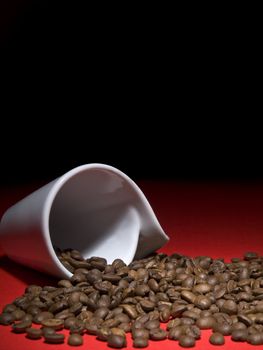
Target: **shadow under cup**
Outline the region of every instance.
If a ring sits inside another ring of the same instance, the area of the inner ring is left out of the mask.
[[[77,174],[68,179],[61,187],[57,193],[50,208],[49,221],[49,232],[52,245],[61,249],[73,248],[79,250],[85,258],[96,256],[106,257],[109,264],[116,258],[121,258],[127,263],[131,262],[136,252],[138,241],[140,226],[140,222],[135,203],[138,198],[124,179],[108,171],[104,170],[98,171],[90,169]]]

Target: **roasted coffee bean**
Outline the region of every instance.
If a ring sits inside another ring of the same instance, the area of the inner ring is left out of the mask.
[[[124,330],[125,334],[126,333],[131,331],[131,327],[130,323],[126,322],[123,322],[119,324],[118,327],[119,328],[123,330]]]
[[[121,305],[122,307],[124,312],[132,319],[136,319],[138,316],[138,314],[135,307],[131,305],[127,304],[123,304]]]
[[[190,303],[194,303],[196,298],[196,295],[193,293],[189,291],[185,290],[184,289],[181,293],[181,298],[185,300]]]
[[[214,317],[210,316],[206,316],[208,317],[201,317],[196,320],[196,325],[201,329],[209,329],[213,328],[215,324],[215,320]]]
[[[143,348],[147,347],[149,342],[148,339],[149,338],[137,337],[133,340],[133,347],[138,348]]]
[[[249,334],[247,338],[247,342],[250,344],[255,345],[263,345],[263,337],[262,333],[256,332],[258,333]]]
[[[51,319],[44,319],[41,323],[43,327],[54,328],[52,329],[58,330],[62,329],[64,324],[63,320],[53,318]]]
[[[180,336],[184,334],[185,333],[185,329],[184,326],[175,326],[177,327],[173,327],[169,330],[168,334],[168,338],[172,340],[178,340]]]
[[[2,313],[0,316],[0,324],[3,325],[8,325],[12,324],[15,320],[15,318],[12,313]]]
[[[117,327],[113,327],[112,329],[111,327],[111,334],[119,335],[123,337],[126,337],[125,332],[121,329]]]
[[[69,288],[73,287],[72,286],[72,283],[68,280],[60,280],[58,283],[58,287]]]
[[[238,321],[242,322],[244,324],[248,327],[252,325],[253,322],[252,321],[250,318],[243,314],[239,314],[238,316],[237,314]]]
[[[160,317],[159,317],[161,322],[165,323],[169,321],[171,314],[171,313],[169,308],[166,308],[160,312]]]
[[[232,326],[228,323],[224,322],[225,323],[216,323],[213,327],[214,332],[216,332],[220,333],[224,335],[231,335],[232,330]]]
[[[160,328],[155,328],[157,329],[151,329],[149,333],[150,339],[153,340],[163,340],[167,338],[167,332],[164,330]]]
[[[13,304],[8,304],[4,306],[2,312],[3,313],[11,313],[16,310],[17,307]]]
[[[193,288],[193,292],[196,293],[205,294],[211,291],[211,285],[207,283],[202,283],[195,285]]]
[[[207,297],[202,295],[198,295],[198,297],[197,295],[194,301],[195,306],[202,310],[206,310],[210,308],[211,304],[211,300]]]
[[[27,328],[26,331],[27,337],[31,339],[40,339],[42,337],[43,333],[41,329],[33,328]]]
[[[98,329],[96,333],[97,337],[97,339],[101,340],[102,341],[107,341],[108,338],[111,333],[111,330],[108,328],[106,328],[102,327]]]
[[[45,335],[46,325],[54,327],[50,334],[57,336],[55,330],[65,328],[78,336],[87,328],[87,333],[98,335],[98,339],[107,340],[111,336],[115,345],[111,345],[111,337],[109,345],[118,347],[126,345],[125,332],[132,332],[135,346],[142,347],[148,345],[148,337],[159,339],[167,337],[166,331],[160,330],[160,322],[167,322],[168,339],[181,339],[181,346],[192,346],[192,338],[199,339],[201,329],[214,329],[210,342],[217,342],[218,336],[231,335],[234,341],[244,341],[247,333],[247,342],[253,344],[261,344],[263,331],[263,257],[251,252],[246,253],[243,259],[232,258],[231,263],[225,263],[223,259],[213,259],[207,256],[192,258],[175,253],[170,256],[160,253],[132,262],[128,267],[121,259],[117,259],[110,265],[104,258],[96,257],[85,259],[79,251],[68,249],[64,251],[58,250],[58,257],[73,273],[73,278],[60,280],[56,286],[41,286],[32,285],[27,287],[24,294],[15,299],[12,303],[5,306],[0,317],[0,324],[8,325],[13,324],[14,332],[24,332],[24,325],[32,322],[43,325],[41,332]],[[38,332],[33,328],[29,328],[31,333]],[[218,345],[225,341],[220,339]]]
[[[175,303],[172,305],[171,312],[172,317],[176,318],[181,316],[183,313],[183,312],[187,310],[187,306],[185,305],[179,304],[175,304]]]
[[[126,338],[122,336],[118,335],[110,334],[108,337],[107,342],[108,346],[114,348],[122,348],[126,346],[127,345]]]
[[[12,325],[13,332],[18,333],[23,333],[27,330],[26,329],[31,327],[32,323],[33,322],[28,321],[24,321],[22,322],[23,321],[16,323]]]
[[[182,347],[187,348],[194,347],[195,345],[195,338],[191,336],[185,335],[181,335],[179,338],[179,345]]]
[[[83,344],[83,337],[79,334],[70,334],[69,338],[68,339],[68,344],[72,346],[79,346]]]
[[[248,334],[248,333],[247,329],[237,329],[232,331],[231,339],[235,341],[243,342],[247,340]]]
[[[237,305],[235,301],[231,300],[225,300],[223,304],[221,309],[223,313],[224,312],[228,314],[231,315],[238,313],[237,312]]]
[[[64,328],[69,329],[70,329],[71,326],[75,325],[78,321],[78,319],[74,317],[70,317],[66,319],[65,318],[64,324]]]
[[[35,315],[33,318],[33,322],[37,324],[41,324],[44,320],[53,318],[54,316],[51,312],[45,311],[44,311],[40,313]]]
[[[49,335],[45,334],[44,336],[46,344],[47,343],[53,344],[57,344],[64,343],[65,335],[63,334],[56,333],[52,334],[47,334]]]
[[[143,310],[147,312],[154,310],[155,304],[155,303],[149,300],[144,299],[140,301],[140,304]]]
[[[147,338],[148,340],[149,336],[149,331],[147,329],[143,328],[136,328],[132,330],[132,338],[134,339],[138,337],[143,338]]]
[[[153,320],[151,320],[147,322],[144,324],[145,328],[149,330],[157,328],[159,328],[160,324],[159,320],[157,319]]]
[[[196,339],[200,339],[201,335],[201,333],[200,328],[195,325],[192,325],[185,327],[184,331],[185,335],[189,335],[195,338]]]
[[[84,322],[80,320],[77,320],[77,322],[75,324],[71,325],[69,329],[70,329],[70,334],[83,334],[86,329]]]
[[[223,345],[225,344],[225,340],[223,334],[216,332],[212,334],[211,335],[209,338],[209,342],[214,345]]]
[[[41,329],[44,336],[52,334],[55,334],[56,333],[55,329],[47,327],[42,327]]]
[[[20,309],[16,309],[16,310],[12,312],[12,314],[14,317],[15,321],[18,321],[22,319],[26,314],[26,312]]]
[[[149,288],[154,292],[158,292],[159,288],[159,284],[158,283],[155,279],[151,278],[150,280],[149,278],[148,284]]]
[[[117,314],[114,318],[116,320],[117,320],[122,323],[125,322],[129,323],[130,322],[130,318],[127,314],[121,313]]]

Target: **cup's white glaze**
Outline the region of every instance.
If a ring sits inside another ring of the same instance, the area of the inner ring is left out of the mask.
[[[15,261],[44,272],[60,277],[68,277],[72,275],[59,261],[54,250],[54,246],[61,248],[74,248],[80,250],[84,257],[99,256],[106,257],[109,264],[116,258],[122,258],[128,265],[133,259],[141,258],[161,247],[170,239],[163,231],[152,209],[143,193],[139,188],[129,177],[119,170],[109,165],[92,163],[80,166],[71,170],[57,179],[39,189],[23,199],[7,210],[1,221],[0,230],[0,242],[7,255]]]

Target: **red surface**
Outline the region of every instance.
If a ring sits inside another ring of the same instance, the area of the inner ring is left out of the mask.
[[[263,255],[263,184],[252,184],[198,183],[153,182],[147,181],[139,184],[150,202],[163,228],[170,237],[170,242],[160,250],[167,253],[178,252],[191,256],[202,255],[209,255],[213,257],[223,257],[227,260],[232,256],[241,257],[245,251],[256,251]],[[55,280],[50,277],[28,269],[10,261],[0,252],[0,308],[22,294],[27,284],[54,284]],[[60,345],[47,345],[41,340],[32,341],[27,339],[23,334],[19,335],[13,334],[9,326],[0,326],[0,350],[49,349],[66,349],[73,348],[66,344]],[[0,203],[0,215],[12,204],[39,186],[26,187],[1,190]],[[109,349],[105,343],[97,341],[94,336],[85,335],[83,349],[95,350],[100,349]],[[150,341],[149,349],[181,349],[176,341],[167,340],[160,342]],[[215,349],[208,341],[210,331],[204,331],[195,348],[200,350]],[[251,349],[256,348],[247,344],[231,342],[230,337],[226,337],[226,343],[221,349]],[[132,343],[129,337],[127,349],[132,348]]]

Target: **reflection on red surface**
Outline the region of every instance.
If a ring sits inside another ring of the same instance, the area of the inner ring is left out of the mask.
[[[209,255],[215,258],[223,257],[227,260],[234,256],[241,257],[245,251],[257,251],[259,255],[263,253],[263,184],[195,183],[145,181],[139,184],[153,208],[164,230],[170,237],[170,242],[160,250],[169,254],[176,251],[190,256],[203,255]],[[57,281],[52,278],[18,265],[8,260],[1,251],[0,266],[0,307],[10,302],[23,292],[27,284],[53,284]],[[34,349],[51,349],[52,345],[47,345],[41,340],[33,341],[28,339],[22,334],[17,335],[12,333],[9,326],[0,326],[1,349],[15,350]],[[34,186],[14,189],[1,189],[0,212],[1,216],[8,207],[39,186]],[[85,335],[84,345],[80,348],[93,350],[102,349],[109,349],[105,343],[96,340],[94,336]],[[160,345],[165,349],[179,349],[178,342],[166,340],[161,342],[150,341],[149,349],[160,349]],[[201,340],[197,341],[196,350],[216,349],[207,341],[211,331],[203,331]],[[255,349],[247,344],[231,342],[230,337],[226,337],[226,343],[223,349]],[[66,344],[59,345],[59,349],[72,348]],[[132,342],[129,336],[127,349],[132,348]]]

